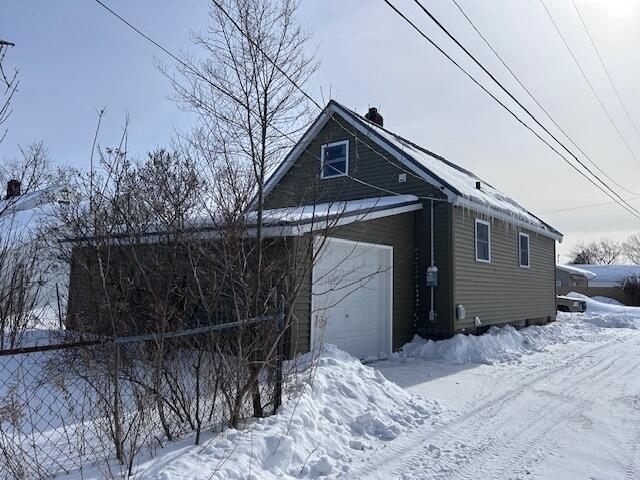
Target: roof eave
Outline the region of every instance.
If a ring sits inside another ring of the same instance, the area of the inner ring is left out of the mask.
[[[526,229],[553,239],[561,243],[563,239],[563,235],[554,229],[550,230],[523,220],[502,211],[494,209],[485,205],[462,196],[459,196],[452,202],[454,207],[468,208],[501,220],[506,222]]]

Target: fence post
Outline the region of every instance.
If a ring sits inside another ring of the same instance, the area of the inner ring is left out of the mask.
[[[277,351],[276,370],[275,374],[274,405],[273,414],[276,414],[278,409],[282,403],[283,371],[283,366],[285,339],[285,314],[284,297],[281,296],[278,310],[277,323],[278,344]]]
[[[62,314],[61,307],[60,297],[58,283],[56,283],[56,291],[57,307],[58,311],[59,329],[62,330],[63,328]]]

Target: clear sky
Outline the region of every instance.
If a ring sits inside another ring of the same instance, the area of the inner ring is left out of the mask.
[[[385,126],[475,172],[565,233],[559,252],[565,254],[577,241],[611,235],[621,239],[640,230],[640,221],[613,204],[568,212],[548,213],[561,209],[609,202],[608,198],[576,173],[502,110],[413,31],[380,0],[302,0],[299,21],[314,32],[313,43],[322,64],[308,91],[319,99],[332,97],[364,114],[369,105],[378,105],[385,119]],[[129,150],[139,155],[158,146],[166,146],[174,132],[188,130],[191,119],[170,99],[171,87],[155,66],[159,60],[171,65],[171,60],[90,0],[29,1],[0,0],[0,38],[16,43],[7,60],[20,71],[20,90],[15,99],[7,138],[0,146],[0,161],[18,155],[18,145],[44,140],[54,161],[87,167],[98,109],[107,106],[100,142],[114,144],[127,112],[130,116]],[[626,149],[592,95],[546,15],[539,0],[457,0],[477,26],[553,117],[607,174],[632,191],[640,191],[640,167]],[[634,120],[640,127],[640,2],[632,0],[575,0]],[[189,39],[190,32],[206,27],[208,6],[207,0],[172,1],[164,0],[111,0],[107,4],[172,51],[194,51]],[[626,118],[580,24],[570,0],[545,0],[554,18],[633,151],[640,159],[640,141]],[[435,15],[522,100],[528,99],[469,26],[451,0],[428,1]],[[393,1],[477,76],[482,75],[443,37],[411,0]],[[531,101],[525,103],[538,113]]]

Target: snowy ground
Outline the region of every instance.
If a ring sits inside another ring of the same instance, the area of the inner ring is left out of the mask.
[[[365,366],[342,352],[329,347],[313,371],[314,385],[304,387],[299,401],[286,403],[278,416],[255,422],[243,432],[231,431],[208,439],[202,447],[177,444],[158,452],[154,459],[140,459],[137,478],[170,479],[257,479],[294,478],[394,479],[640,479],[640,310],[588,300],[588,314],[561,314],[557,323],[522,330],[496,329],[481,337],[458,337],[442,342],[413,341],[392,359]],[[86,471],[82,478],[92,478]]]

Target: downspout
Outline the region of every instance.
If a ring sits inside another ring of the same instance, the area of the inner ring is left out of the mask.
[[[434,307],[434,290],[437,285],[437,276],[438,270],[434,263],[434,201],[432,197],[430,200],[430,265],[427,269],[427,284],[430,289],[430,299],[429,322],[431,323],[435,322],[436,315]]]
[[[414,311],[414,322],[416,330],[419,332],[420,320],[420,289],[419,285],[420,279],[420,268],[419,227],[419,212],[414,212],[414,285],[415,302]]]

